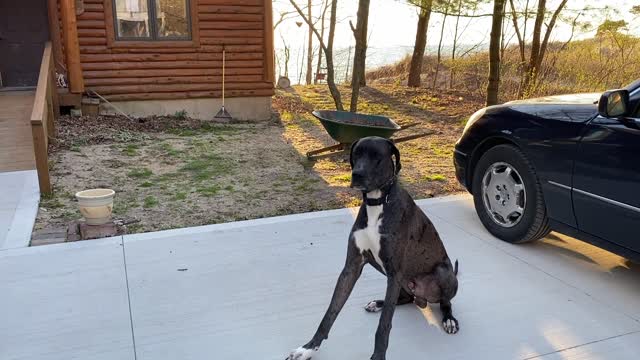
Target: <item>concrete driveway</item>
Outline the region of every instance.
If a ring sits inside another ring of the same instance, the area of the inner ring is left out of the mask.
[[[0,251],[0,359],[141,359],[145,360],[208,359],[239,359],[282,360],[289,351],[309,340],[322,317],[345,257],[346,238],[353,219],[353,210],[339,210],[128,236],[109,239]],[[437,226],[452,259],[460,260],[460,290],[452,305],[462,328],[457,335],[445,335],[439,324],[440,313],[437,306],[421,311],[412,304],[397,308],[387,359],[637,359],[640,353],[640,266],[608,252],[556,234],[538,243],[512,247],[488,235],[477,219],[470,198],[462,195],[419,202]],[[316,360],[368,359],[371,354],[378,315],[366,313],[361,307],[370,300],[383,297],[385,279],[371,268],[366,269]]]

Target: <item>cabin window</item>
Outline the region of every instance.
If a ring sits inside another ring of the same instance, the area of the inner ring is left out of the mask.
[[[116,40],[191,40],[191,25],[189,0],[113,0],[115,4],[114,9],[115,30]]]

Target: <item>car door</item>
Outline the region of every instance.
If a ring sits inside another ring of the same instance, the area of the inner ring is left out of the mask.
[[[610,119],[600,116],[591,121],[586,128],[580,142],[573,173],[573,196],[574,210],[578,227],[580,230],[632,250],[640,252],[640,110],[639,106],[640,91],[635,91],[631,96],[630,102],[635,109],[631,116],[625,119]]]

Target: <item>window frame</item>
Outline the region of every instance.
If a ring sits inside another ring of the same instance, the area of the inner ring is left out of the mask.
[[[640,80],[637,80],[623,88],[629,90],[629,105],[636,103],[634,109],[630,114],[629,118],[640,119]]]
[[[198,14],[197,15],[198,0],[186,0],[188,11],[187,17],[190,29],[190,37],[186,38],[166,37],[162,38],[155,35],[156,29],[156,21],[149,20],[149,28],[150,38],[119,38],[117,35],[117,30],[115,10],[115,0],[104,0],[104,10],[107,39],[107,46],[111,48],[141,48],[192,47],[200,47],[199,35]],[[155,0],[147,0],[148,11],[150,18],[155,19],[156,5]]]

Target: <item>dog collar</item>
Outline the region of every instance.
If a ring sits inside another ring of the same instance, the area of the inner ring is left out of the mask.
[[[381,191],[381,196],[378,198],[367,198],[367,192],[363,191],[363,202],[368,206],[379,206],[388,203],[389,194],[391,189],[395,183],[396,179],[396,176],[393,176],[390,180],[385,183],[379,190]]]
[[[365,194],[364,198],[364,203],[368,206],[379,206],[387,203],[388,201],[388,194],[385,195],[375,199],[371,198],[367,198]]]

